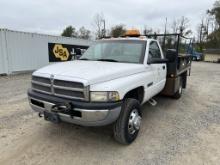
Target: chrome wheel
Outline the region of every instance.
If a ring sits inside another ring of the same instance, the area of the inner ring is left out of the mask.
[[[128,132],[131,134],[133,134],[140,129],[141,121],[141,116],[139,114],[137,109],[134,109],[130,114],[128,124]]]

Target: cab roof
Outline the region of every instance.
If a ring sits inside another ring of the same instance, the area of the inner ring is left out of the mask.
[[[139,30],[137,29],[128,29],[130,30],[126,30],[125,34],[123,36],[115,38],[114,37],[110,37],[106,39],[105,37],[103,40],[112,40],[110,41],[114,40],[112,41],[116,40],[118,41],[119,40],[135,40],[142,41],[153,40],[155,39],[148,38],[145,36],[141,35]]]
[[[114,37],[110,38],[104,38],[100,40],[107,41],[114,41],[123,40],[121,41],[125,40],[129,40],[142,41],[146,41],[155,40],[155,39],[144,37],[146,36],[142,36],[138,37],[124,37],[112,38]]]

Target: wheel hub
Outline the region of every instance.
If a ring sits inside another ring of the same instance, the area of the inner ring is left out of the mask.
[[[131,113],[129,117],[128,128],[129,133],[132,134],[133,134],[140,129],[141,122],[141,118],[137,110],[138,109],[134,109]]]

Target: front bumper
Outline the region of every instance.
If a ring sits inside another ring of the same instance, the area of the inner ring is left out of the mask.
[[[57,104],[64,103],[71,103],[73,106],[73,111],[77,112],[78,115],[75,116],[63,113],[57,113],[61,121],[62,121],[79,125],[86,126],[102,126],[110,124],[116,121],[119,116],[121,109],[121,102],[105,103],[96,103],[77,101],[68,99],[60,98],[55,96],[39,93],[29,89],[28,91],[28,95],[29,103],[32,109],[37,112],[42,113],[45,111],[50,112],[53,106]]]

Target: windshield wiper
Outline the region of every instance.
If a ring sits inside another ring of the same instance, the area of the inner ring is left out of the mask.
[[[101,61],[114,62],[119,62],[117,60],[111,59],[97,59],[97,61]]]

